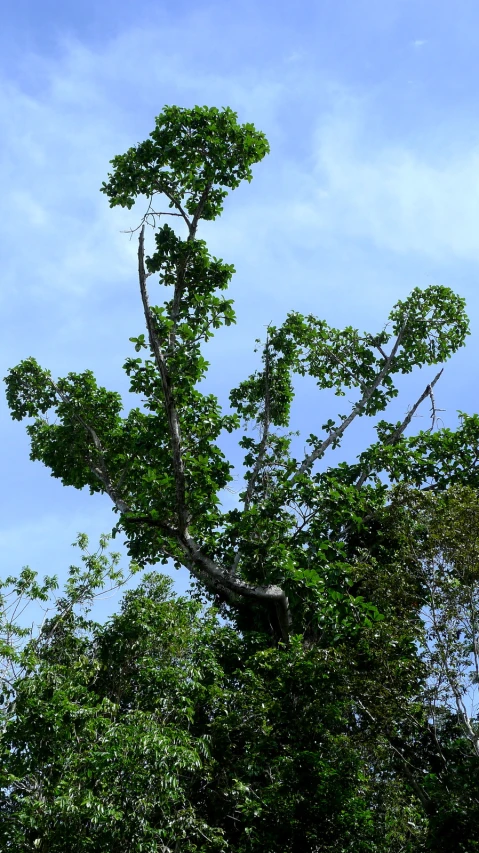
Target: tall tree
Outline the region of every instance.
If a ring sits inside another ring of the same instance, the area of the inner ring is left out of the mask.
[[[250,124],[240,125],[231,109],[165,107],[148,139],[112,160],[112,171],[102,188],[111,204],[131,208],[139,197],[146,199],[138,230],[138,279],[146,330],[131,339],[137,353],[124,362],[132,393],[140,397],[140,404],[123,415],[120,395],[97,385],[91,370],[57,379],[30,357],[11,370],[6,379],[8,401],[13,419],[30,418],[31,458],[41,460],[63,484],[108,494],[117,515],[116,529],[125,535],[130,555],[141,566],[172,561],[189,569],[198,591],[228,617],[242,643],[259,643],[275,662],[268,690],[274,697],[279,678],[282,686],[269,720],[276,737],[276,758],[285,745],[279,730],[298,708],[298,744],[311,722],[301,696],[307,691],[295,666],[297,650],[335,663],[338,704],[345,690],[349,711],[338,710],[343,735],[358,744],[367,778],[383,779],[395,774],[427,811],[428,800],[405,753],[405,744],[417,737],[418,699],[428,671],[417,650],[423,639],[420,598],[424,590],[392,499],[394,486],[437,494],[457,484],[476,488],[479,482],[479,417],[463,415],[457,430],[437,429],[434,393],[443,368],[432,370],[424,391],[400,423],[378,419],[398,392],[397,379],[415,369],[442,364],[464,344],[469,329],[463,300],[446,287],[415,288],[408,298],[395,304],[382,331],[361,333],[356,328],[335,329],[313,315],[289,314],[282,325],[268,327],[257,371],[230,392],[231,411],[223,413],[216,397],[200,390],[208,365],[202,352],[216,329],[234,322],[233,302],[224,295],[235,269],[211,255],[197,232],[202,221],[218,218],[228,192],[252,177],[252,167],[268,153],[267,139]],[[297,459],[289,427],[295,376],[312,376],[319,390],[333,389],[337,397],[355,397],[343,413],[307,430],[307,451]],[[303,766],[319,761],[323,735],[318,736],[311,758],[295,756],[289,781],[300,793],[287,826],[304,822],[313,834],[302,837],[301,849],[326,850],[326,835],[313,839],[319,812],[305,807]],[[246,470],[244,486],[235,509],[222,508],[222,491],[232,479],[232,466],[217,443],[223,431],[238,432]],[[377,438],[353,463],[334,463],[334,453],[354,420],[366,416],[374,419]],[[431,426],[415,435],[407,435],[415,413],[427,400],[431,408]],[[151,304],[147,280],[156,274],[166,293],[163,305]],[[155,251],[145,255],[145,229],[152,225]],[[268,842],[260,835],[257,849],[275,849],[274,833]],[[396,802],[391,785],[373,796]],[[242,648],[242,688],[251,652]],[[267,676],[255,657],[253,675],[260,668],[259,686]],[[289,850],[299,849],[299,836],[292,835]],[[321,683],[320,670],[314,670],[314,691]],[[246,705],[236,719],[250,719]],[[270,801],[283,810],[281,795]],[[166,215],[179,227],[162,224]],[[231,824],[228,831],[241,850]]]
[[[260,369],[231,393],[232,414],[223,414],[215,396],[203,394],[198,387],[208,367],[201,350],[216,329],[235,320],[231,300],[223,296],[235,269],[209,254],[205,242],[197,236],[200,221],[218,218],[228,191],[252,177],[251,167],[268,153],[267,140],[251,124],[239,125],[232,110],[166,108],[158,118],[149,139],[112,160],[113,171],[102,189],[113,205],[131,208],[138,197],[147,197],[146,208],[139,231],[138,275],[147,332],[131,339],[137,352],[146,351],[145,357],[127,358],[125,365],[133,393],[141,396],[144,404],[123,417],[121,396],[98,386],[91,371],[56,380],[31,357],[7,374],[7,395],[13,419],[35,418],[29,429],[33,458],[42,460],[64,484],[109,494],[133,556],[142,564],[169,561],[186,566],[203,586],[239,612],[260,611],[276,636],[286,641],[292,631],[319,631],[326,575],[337,574],[337,594],[347,593],[344,568],[349,542],[361,520],[387,499],[383,475],[419,486],[439,487],[457,480],[477,481],[478,464],[473,451],[479,434],[479,418],[465,416],[457,432],[426,430],[409,439],[404,434],[421,402],[430,397],[442,371],[431,377],[423,394],[402,423],[378,422],[376,443],[362,453],[357,463],[325,468],[326,454],[337,447],[355,418],[380,414],[397,394],[394,377],[447,360],[463,344],[469,328],[462,299],[441,285],[416,290],[392,309],[386,330],[363,334],[351,327],[339,331],[313,315],[290,314],[282,326],[268,328]],[[293,457],[288,432],[294,374],[314,376],[319,390],[333,388],[338,396],[355,390],[357,402],[336,419],[328,418],[319,435],[308,433],[308,452],[300,460]],[[243,426],[240,444],[246,452],[246,483],[237,508],[224,512],[221,507],[221,491],[231,479],[231,467],[216,442],[222,431],[241,430],[241,423],[260,427],[259,440]],[[186,236],[181,237],[166,223],[155,230],[155,251],[145,259],[145,224],[157,225],[160,217],[168,214],[185,224]],[[146,281],[156,273],[168,296],[162,306],[151,306]],[[157,197],[167,197],[167,211],[157,210]],[[53,410],[57,420],[53,424],[46,415]]]

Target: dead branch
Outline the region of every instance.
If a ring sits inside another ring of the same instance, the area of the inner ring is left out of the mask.
[[[269,338],[267,338],[265,349],[265,364],[264,379],[265,383],[264,396],[264,414],[262,436],[258,451],[257,457],[249,479],[244,501],[245,511],[249,508],[258,476],[263,464],[264,458],[267,448],[270,429],[270,401],[269,360]]]
[[[419,407],[429,395],[434,400],[432,393],[433,388],[443,373],[443,369],[441,369],[434,378],[426,387],[424,391],[410,410],[400,425],[387,439],[384,443],[386,445],[392,445],[396,443],[409,425]],[[359,489],[371,473],[371,467],[362,472],[355,485]],[[432,424],[431,429],[433,428],[436,418],[436,409],[433,407]]]
[[[330,445],[339,439],[352,422],[363,410],[372,396],[389,372],[396,356],[406,329],[406,321],[398,333],[393,347],[383,366],[370,386],[365,390],[361,399],[353,408],[349,416],[343,420],[339,426],[329,434],[328,438],[324,441],[304,459],[297,472],[292,475],[292,479],[306,472],[316,460],[322,456]]]

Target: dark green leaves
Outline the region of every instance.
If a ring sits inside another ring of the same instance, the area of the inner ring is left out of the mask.
[[[113,849],[122,853],[155,853],[164,846],[193,853],[295,853],[298,849],[374,853],[380,850],[384,826],[393,819],[380,797],[392,789],[388,782],[378,785],[370,760],[352,723],[351,693],[344,666],[345,658],[339,647],[326,654],[295,636],[289,647],[269,648],[262,637],[241,637],[195,602],[173,596],[169,579],[150,573],[139,588],[126,594],[119,613],[103,626],[85,620],[71,609],[65,619],[57,612],[42,642],[32,643],[24,658],[29,671],[16,681],[16,706],[0,735],[0,844],[25,853],[33,848],[58,853]],[[393,825],[402,830],[397,815]],[[400,817],[404,806],[395,804]]]
[[[251,166],[262,159],[270,150],[265,136],[250,124],[238,125],[236,113],[228,108],[222,110],[198,106],[193,109],[166,106],[156,120],[156,125],[149,139],[112,160],[114,170],[108,182],[103,184],[102,191],[109,197],[111,206],[119,205],[131,208],[138,195],[153,196],[158,193],[164,194],[169,201],[169,207],[180,209],[194,218],[212,220],[222,212],[222,204],[228,189],[235,189],[242,180],[250,181],[252,177]]]
[[[39,414],[45,414],[55,404],[56,396],[54,388],[50,381],[51,375],[50,371],[42,369],[38,364],[35,359],[31,357],[22,362],[15,368],[11,369],[5,379],[7,400],[12,418],[16,420],[21,420],[26,417],[35,417]]]
[[[466,337],[469,333],[469,323],[465,310],[465,300],[452,292],[450,288],[438,285],[433,285],[423,290],[415,288],[406,300],[398,302],[390,315],[393,325],[393,333],[401,335],[403,354],[398,359],[398,364],[401,370],[408,373],[414,365],[435,364],[445,361],[464,344]]]

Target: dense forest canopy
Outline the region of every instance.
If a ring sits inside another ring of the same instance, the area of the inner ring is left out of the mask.
[[[106,626],[93,621],[88,610],[106,582],[122,583],[117,556],[106,557],[107,540],[92,554],[82,537],[83,569],[74,569],[54,612],[33,637],[23,642],[9,610],[10,600],[47,599],[55,582],[39,583],[31,571],[5,581],[3,600],[3,762],[0,806],[4,849],[54,851],[368,851],[477,850],[479,731],[473,692],[478,679],[479,416],[462,414],[457,430],[438,427],[435,397],[444,363],[465,343],[469,328],[463,299],[441,284],[417,289],[393,307],[382,330],[333,329],[323,318],[291,312],[280,326],[269,325],[259,346],[258,369],[231,391],[228,411],[201,386],[209,366],[204,354],[214,331],[235,321],[233,300],[225,296],[235,268],[210,254],[198,229],[221,214],[227,193],[252,178],[252,167],[269,152],[265,136],[229,109],[165,107],[148,139],[111,160],[113,170],[101,188],[111,206],[144,204],[135,232],[138,237],[138,279],[146,329],[130,339],[135,351],[123,364],[137,403],[126,412],[120,395],[98,385],[91,370],[55,378],[31,356],[9,371],[5,381],[12,418],[28,420],[32,459],[41,460],[64,485],[109,495],[116,517],[114,533],[125,537],[134,570],[170,563],[188,568],[193,582],[191,597],[177,598],[163,575],[149,572]],[[344,411],[320,424],[313,399],[303,455],[295,456],[290,421],[296,378],[304,375],[342,399]],[[422,367],[430,372],[422,394],[399,423],[386,420],[387,405],[397,396],[400,377]],[[334,461],[345,433],[357,418],[371,417],[377,437],[353,462]],[[244,453],[244,486],[233,509],[221,503],[234,469],[221,448],[223,432],[235,434]],[[421,405],[430,406],[429,428],[411,434],[412,420]],[[154,252],[146,255],[145,230],[154,232]]]

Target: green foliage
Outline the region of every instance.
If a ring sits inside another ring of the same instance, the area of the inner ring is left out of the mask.
[[[109,198],[112,206],[119,205],[131,208],[139,194],[149,197],[157,193],[165,194],[171,209],[183,204],[188,213],[209,220],[216,218],[222,211],[222,205],[228,189],[235,189],[243,180],[252,181],[251,165],[262,159],[269,151],[269,146],[263,133],[257,131],[252,124],[239,125],[232,110],[196,106],[193,110],[167,106],[156,119],[155,128],[149,139],[111,160],[115,171],[101,189]]]
[[[289,649],[268,647],[260,637],[243,639],[194,601],[172,596],[170,580],[150,573],[136,590],[126,594],[120,612],[102,627],[71,610],[56,619],[23,649],[24,676],[15,682],[14,712],[8,719],[1,738],[0,803],[0,839],[4,849],[62,851],[97,850],[134,851],[183,850],[245,853],[310,850],[374,851],[395,850],[393,842],[384,847],[382,834],[403,835],[408,844],[418,833],[408,830],[405,819],[415,810],[409,797],[400,802],[394,787],[374,777],[355,722],[341,651],[329,657],[295,636]]]

